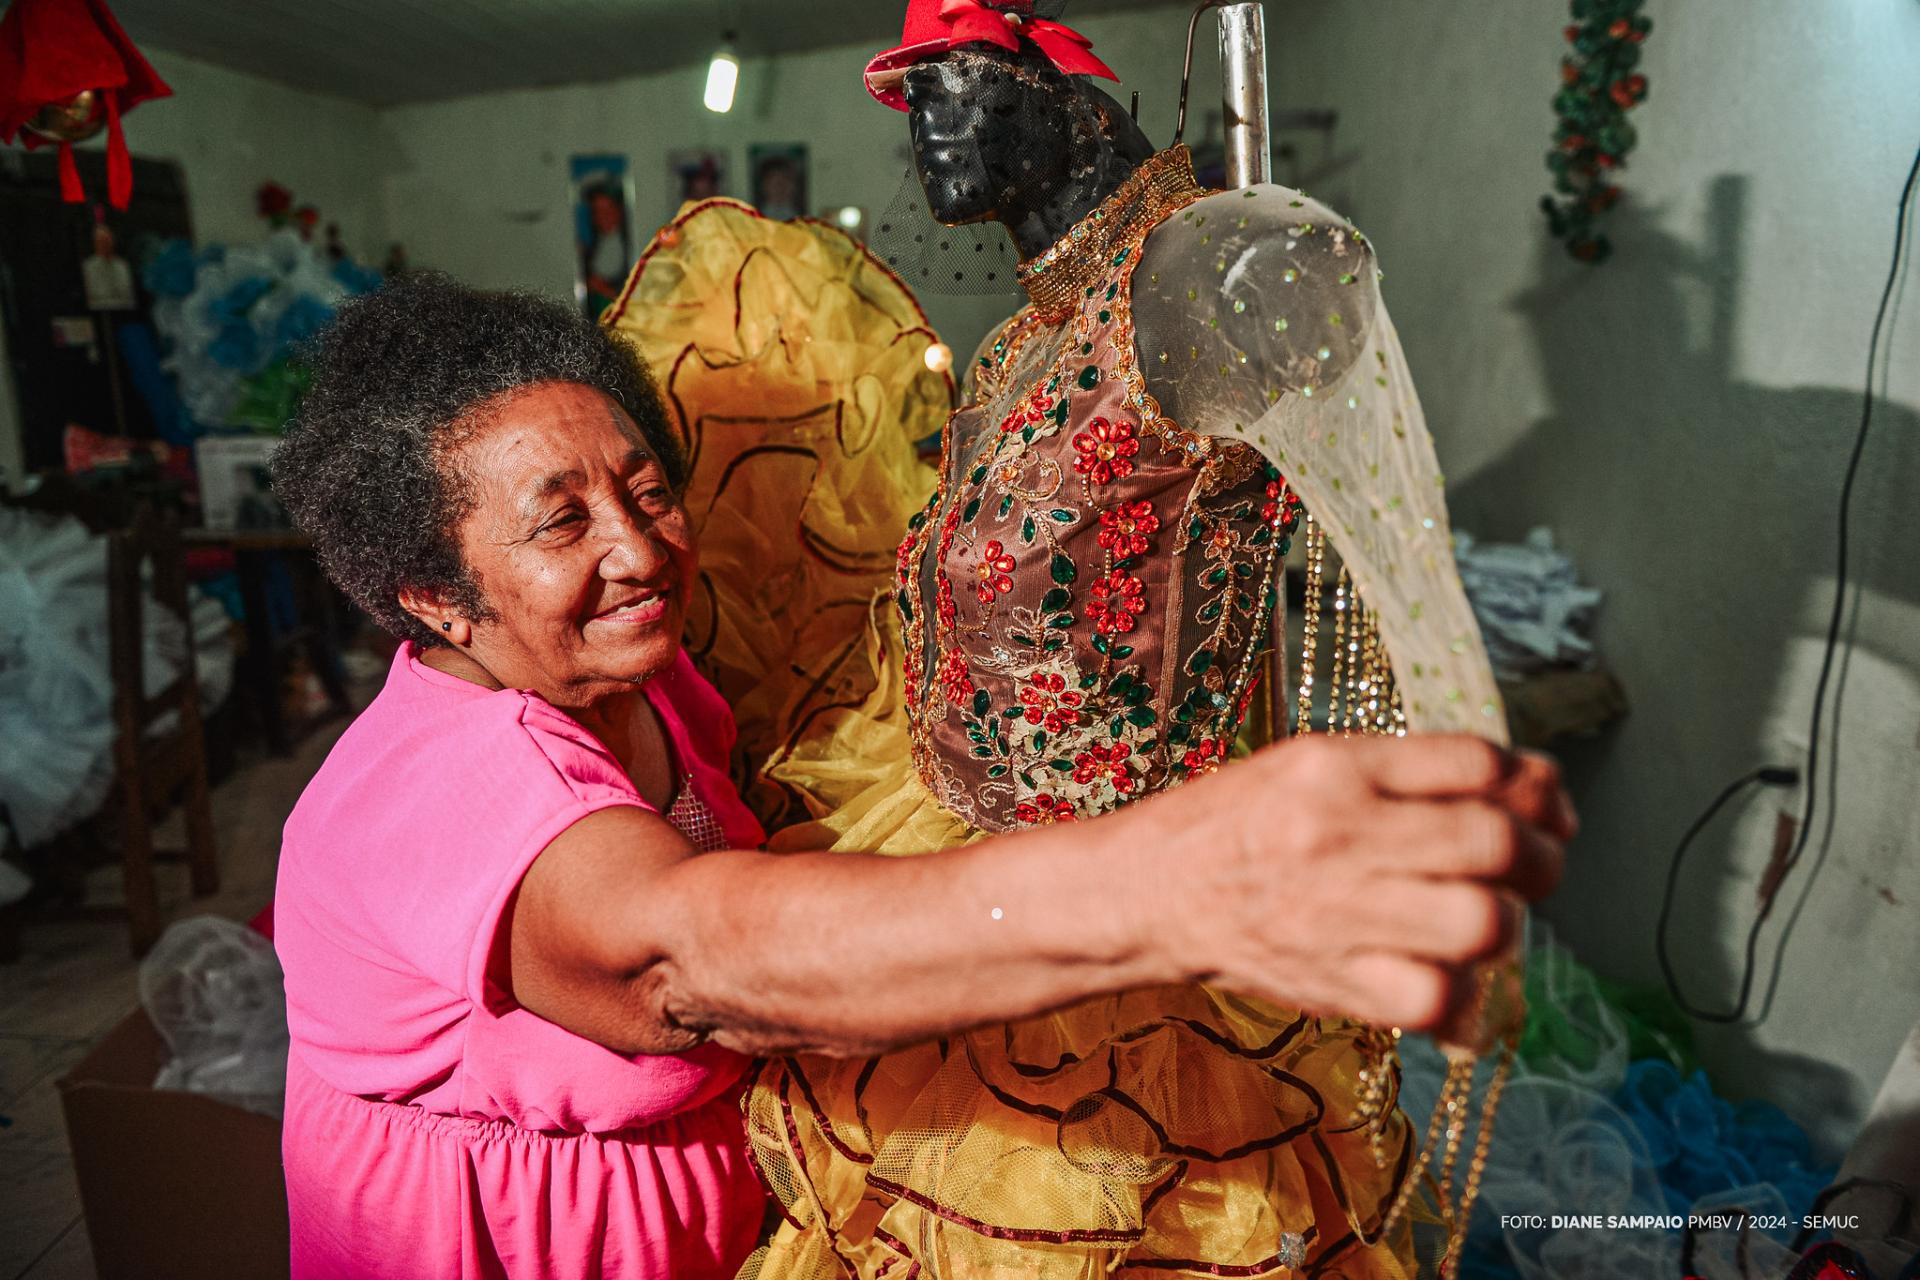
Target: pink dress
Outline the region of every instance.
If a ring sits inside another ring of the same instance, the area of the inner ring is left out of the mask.
[[[285,971],[291,1045],[283,1145],[296,1277],[675,1277],[731,1277],[753,1245],[766,1199],[745,1157],[738,1101],[745,1060],[713,1045],[675,1056],[620,1055],[518,1007],[507,984],[508,905],[529,865],[556,835],[587,814],[613,805],[647,806],[607,750],[577,723],[533,694],[486,690],[423,665],[410,644],[398,652],[383,691],[342,737],[288,819],[278,873],[274,941]],[[683,781],[669,817],[703,847],[756,847],[765,837],[724,772],[734,730],[729,708],[684,656],[646,690],[672,740]]]

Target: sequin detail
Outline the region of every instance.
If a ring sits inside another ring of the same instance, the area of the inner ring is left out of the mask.
[[[690,777],[684,780],[674,801],[665,814],[665,819],[702,852],[713,852],[727,848],[729,843],[724,830],[708,805],[697,795]]]

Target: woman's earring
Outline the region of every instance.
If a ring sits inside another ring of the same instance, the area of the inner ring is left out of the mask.
[[[444,632],[450,632],[452,625],[451,621],[444,621],[440,624]]]

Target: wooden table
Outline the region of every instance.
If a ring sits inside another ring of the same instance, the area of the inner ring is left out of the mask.
[[[327,695],[327,709],[322,718],[352,713],[334,633],[336,611],[333,589],[312,559],[313,543],[305,535],[290,529],[217,530],[201,528],[184,530],[181,538],[188,547],[225,548],[233,552],[248,644],[237,662],[236,685],[244,689],[254,706],[270,751],[285,756],[298,734],[288,720],[279,687],[287,655],[302,649]],[[299,625],[276,637],[268,609],[268,577],[277,556],[308,567],[306,592],[295,591],[302,615]]]

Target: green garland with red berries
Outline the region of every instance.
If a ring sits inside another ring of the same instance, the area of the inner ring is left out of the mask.
[[[1572,23],[1564,31],[1572,50],[1561,61],[1562,86],[1552,101],[1559,120],[1547,161],[1556,194],[1541,197],[1553,236],[1564,241],[1573,257],[1589,263],[1602,263],[1611,253],[1611,243],[1597,228],[1599,218],[1620,199],[1622,190],[1612,181],[1638,137],[1625,115],[1647,97],[1647,78],[1634,70],[1653,22],[1639,12],[1645,0],[1571,0]]]

